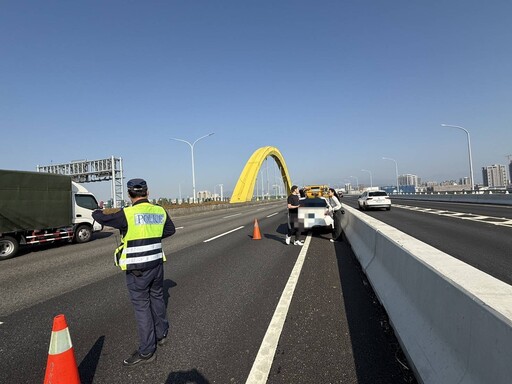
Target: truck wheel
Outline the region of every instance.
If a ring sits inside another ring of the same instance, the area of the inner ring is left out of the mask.
[[[79,225],[76,230],[74,239],[76,243],[84,243],[90,241],[92,236],[92,229],[87,225]]]
[[[5,260],[10,258],[16,255],[17,251],[18,251],[19,245],[16,239],[12,237],[8,236],[5,236],[0,239],[0,260]]]

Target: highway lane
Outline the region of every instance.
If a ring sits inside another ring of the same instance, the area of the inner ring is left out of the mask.
[[[28,247],[21,251],[17,257],[3,261],[0,265],[0,289],[3,293],[0,303],[0,316],[6,315],[27,306],[67,292],[99,280],[118,274],[118,269],[113,267],[113,251],[119,243],[119,234],[117,230],[111,229],[103,232],[94,234],[94,241],[84,244],[55,244],[37,247]],[[163,240],[164,250],[168,255],[194,244],[241,225],[247,225],[252,220],[276,212],[277,207],[282,208],[282,203],[264,204],[260,207],[253,208],[242,207],[174,218],[178,234],[169,239]],[[51,252],[51,259],[48,258],[48,252]],[[31,284],[27,285],[28,280]]]
[[[492,276],[503,281],[508,284],[512,284],[512,207],[477,204],[451,203],[397,199],[392,199],[392,211],[377,210],[363,211],[367,214],[392,226]],[[342,202],[357,209],[357,198],[345,196]]]
[[[178,234],[163,242],[169,261],[166,265],[166,297],[172,328],[169,344],[158,350],[157,363],[133,369],[122,368],[121,362],[136,346],[135,324],[122,273],[112,266],[112,252],[116,241],[114,232],[104,232],[89,244],[54,246],[2,262],[0,270],[1,289],[7,300],[2,300],[0,320],[0,382],[41,382],[44,373],[53,316],[59,313],[66,315],[83,383],[244,383],[253,364],[266,331],[301,248],[284,244],[286,215],[281,202],[260,208],[248,207],[177,218]],[[377,302],[346,243],[332,245],[326,236],[314,236],[311,241],[269,376],[269,383],[351,382],[366,383],[396,383],[411,375],[395,357],[400,356],[397,342],[386,324],[386,316]],[[258,219],[263,239],[257,242],[251,239],[254,218]],[[244,227],[209,242],[204,241],[240,226]]]

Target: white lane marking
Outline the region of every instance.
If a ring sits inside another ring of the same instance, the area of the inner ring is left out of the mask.
[[[0,322],[0,325],[5,324],[2,322]]]
[[[246,384],[262,384],[266,383],[271,368],[278,343],[291,301],[294,293],[311,239],[310,233],[307,237],[288,280],[267,330],[251,370],[247,379]]]
[[[508,218],[504,218],[488,216],[483,216],[475,214],[469,213],[463,213],[451,211],[443,210],[439,210],[408,206],[404,205],[397,204],[393,204],[394,207],[411,210],[443,216],[447,217],[451,217],[459,219],[491,224],[499,226],[512,227],[512,221]],[[490,221],[495,220],[497,221]]]
[[[241,213],[236,213],[238,214],[234,214],[223,217],[224,218],[228,218],[236,216],[241,215]]]
[[[229,231],[216,236],[209,239],[202,241],[204,242],[208,242],[216,239],[241,229],[245,227],[243,226],[241,226],[239,227]]]
[[[174,228],[176,229],[182,229],[185,227],[181,226],[179,227]]]
[[[278,214],[278,212],[271,214],[265,217],[269,218]]]

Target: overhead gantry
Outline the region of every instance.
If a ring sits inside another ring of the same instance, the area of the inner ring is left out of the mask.
[[[291,187],[291,183],[285,161],[281,153],[276,147],[267,146],[258,149],[251,156],[243,169],[232,195],[230,203],[234,203],[247,202],[252,200],[256,181],[258,173],[265,159],[270,156],[275,160],[280,170],[283,181],[289,194]]]

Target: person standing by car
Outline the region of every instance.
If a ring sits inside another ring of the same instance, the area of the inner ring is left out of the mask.
[[[123,361],[123,366],[132,366],[153,361],[156,357],[156,347],[165,343],[169,329],[164,298],[163,285],[163,263],[166,259],[163,251],[161,239],[175,234],[175,226],[165,209],[148,201],[148,190],[146,181],[142,179],[132,179],[127,182],[128,192],[132,205],[112,214],[105,214],[100,210],[94,211],[92,215],[97,222],[104,225],[119,229],[122,237],[122,244],[115,250],[115,264],[126,272],[126,283],[135,313],[139,338],[139,347],[133,354]]]
[[[291,193],[288,197],[287,201],[288,215],[288,231],[285,239],[286,244],[290,244],[292,235],[296,238],[293,244],[301,246],[304,244],[300,237],[300,228],[298,218],[298,209],[300,205],[299,198],[299,190],[298,186],[294,185],[291,188]]]
[[[327,200],[329,212],[332,213],[334,224],[332,235],[331,242],[339,241],[341,240],[342,226],[341,227],[342,214],[345,212],[343,211],[339,196],[334,188],[329,188],[328,192],[328,196]]]

